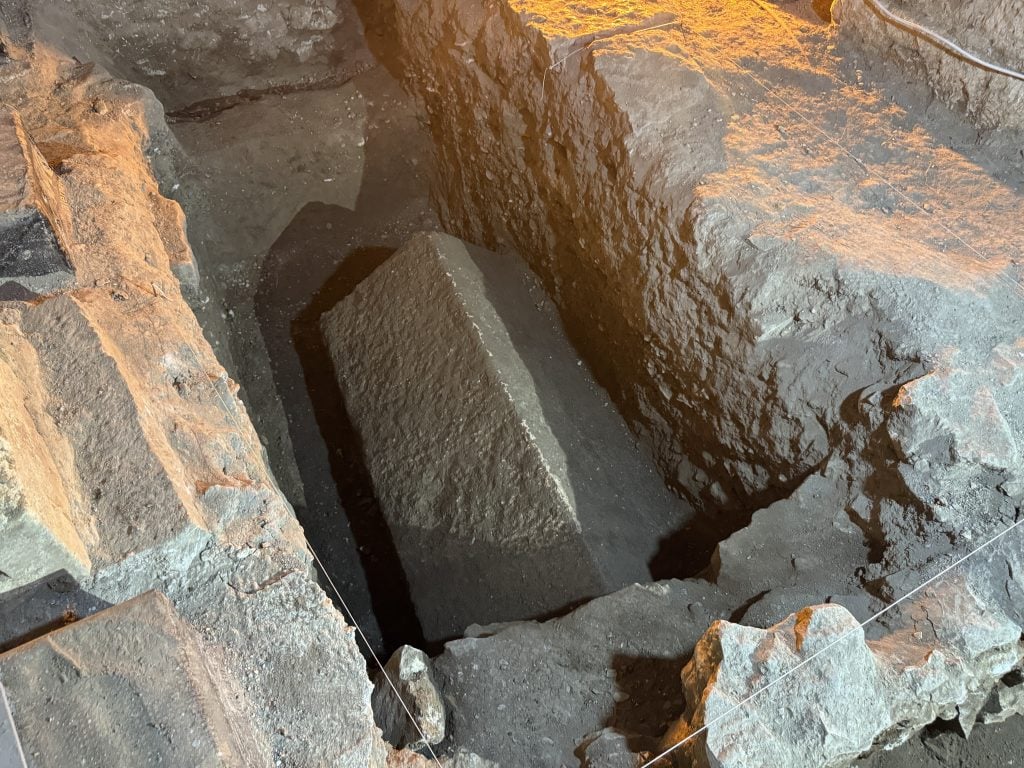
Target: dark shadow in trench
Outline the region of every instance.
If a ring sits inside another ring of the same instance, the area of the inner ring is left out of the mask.
[[[424,644],[423,634],[416,617],[407,582],[391,534],[373,490],[361,439],[350,418],[340,393],[327,347],[319,328],[320,317],[349,294],[369,274],[393,254],[392,248],[360,248],[347,256],[337,270],[292,323],[292,339],[301,362],[320,433],[328,448],[332,475],[359,551],[369,587],[370,598],[386,649],[391,650],[401,644],[409,643],[422,648]]]
[[[364,247],[349,251],[339,244],[359,228],[357,213],[337,206],[314,203],[304,207],[267,254],[256,297],[256,312],[272,366],[274,379],[288,419],[288,427],[305,492],[306,507],[295,509],[308,537],[349,606],[353,619],[365,628],[375,653],[388,653],[401,644],[421,645],[423,639],[388,526],[382,517],[365,464],[362,443],[348,416],[319,326],[320,318],[394,252],[392,247]],[[380,637],[372,631],[375,618]]]

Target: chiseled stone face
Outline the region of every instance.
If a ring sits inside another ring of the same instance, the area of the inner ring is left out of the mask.
[[[68,256],[70,225],[59,182],[29,138],[17,113],[10,109],[0,109],[0,299],[6,283],[13,283],[35,293],[49,293],[69,285],[73,280],[74,272]]]
[[[624,423],[568,343],[555,311],[529,270],[512,256],[489,253],[446,235],[417,236],[323,318],[323,326],[346,405],[360,434],[375,488],[392,533],[426,637],[434,640],[459,635],[468,624],[514,620],[554,612],[574,603],[650,577],[647,563],[658,554],[661,539],[681,529],[692,512],[668,491],[652,465],[639,454]]]

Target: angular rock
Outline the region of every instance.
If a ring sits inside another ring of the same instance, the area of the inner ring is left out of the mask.
[[[98,567],[148,555],[165,562],[188,561],[205,543],[215,525],[195,497],[174,480],[183,473],[182,458],[174,451],[143,387],[132,387],[133,379],[126,367],[126,356],[94,316],[94,304],[64,295],[25,310],[21,324],[26,338],[32,343],[39,361],[41,390],[48,393],[48,409],[72,447],[74,471],[89,499],[90,557]]]
[[[727,617],[736,610],[711,583],[693,580],[633,586],[597,599],[563,617],[545,622],[523,622],[502,628],[489,636],[450,641],[432,666],[449,710],[449,740],[507,768],[528,768],[579,764],[577,751],[584,736],[608,727],[635,735],[633,742],[656,741],[683,710],[678,683],[683,664],[710,622]]]
[[[166,594],[183,620],[220,650],[217,674],[239,680],[247,695],[236,698],[261,735],[245,765],[328,765],[343,768],[382,768],[388,751],[372,719],[370,683],[352,631],[317,584],[301,528],[268,469],[261,443],[228,377],[176,287],[173,267],[187,256],[179,207],[162,199],[152,171],[171,155],[173,142],[154,94],[58,54],[46,44],[19,48],[16,76],[0,77],[0,102],[15,105],[39,146],[61,160],[61,182],[75,226],[75,269],[81,288],[52,300],[0,307],[0,432],[19,430],[16,474],[58,518],[41,526],[51,533],[63,525],[78,536],[90,561],[74,572],[89,593],[112,603],[123,603],[152,588]],[[64,561],[40,549],[39,576],[65,565]],[[0,15],[6,18],[15,4],[2,3]]]
[[[0,593],[0,653],[4,652],[72,622],[85,618],[110,606],[107,602],[84,591],[75,579],[66,572],[62,571],[16,589]]]
[[[866,641],[862,627],[846,609],[832,605],[807,608],[765,631],[718,621],[699,642],[681,677],[689,709],[678,725],[667,733],[663,745],[666,749],[706,726],[708,730],[679,749],[678,759],[716,768],[767,768],[786,764],[808,768],[840,768],[875,746],[894,746],[937,718],[956,719],[969,732],[986,698],[998,679],[1019,664],[1024,651],[1019,626],[979,603],[962,579],[954,577],[923,592],[880,640]]]
[[[1013,141],[978,148],[973,128],[947,114],[911,112],[905,84],[856,85],[856,63],[839,57],[830,28],[767,4],[700,2],[614,4],[591,0],[564,10],[544,0],[502,1],[486,7],[463,0],[394,3],[408,87],[424,102],[439,158],[436,190],[445,229],[468,240],[521,253],[545,281],[581,349],[631,423],[650,437],[664,474],[709,510],[749,510],[786,494],[828,457],[844,403],[868,386],[899,384],[914,366],[931,366],[952,345],[969,356],[1024,336],[1019,294],[1019,238],[1009,235],[1024,210],[1017,171],[996,185],[989,169],[1015,167]],[[757,50],[756,62],[739,52]]]
[[[391,656],[383,671],[376,676],[373,695],[373,705],[375,720],[382,730],[385,740],[400,749],[418,749],[427,745],[436,745],[444,741],[446,721],[445,707],[431,670],[431,661],[425,653],[410,646],[402,646]]]
[[[264,737],[254,729],[240,708],[241,691],[219,666],[215,654],[175,613],[169,601],[158,593],[147,593],[126,604],[107,610],[0,655],[0,675],[9,696],[17,730],[25,750],[37,768],[66,768],[70,757],[89,765],[130,765],[251,766],[263,764],[256,756],[266,752]]]
[[[0,290],[9,282],[35,293],[52,293],[73,284],[74,270],[69,259],[72,232],[70,218],[59,182],[27,134],[18,113],[8,107],[0,110]]]
[[[372,479],[397,547],[426,639],[437,640],[460,634],[464,626],[540,615],[649,577],[648,562],[658,553],[660,540],[682,527],[692,515],[670,492],[637,450],[623,422],[573,353],[553,310],[533,276],[512,257],[491,254],[447,236],[423,234],[413,240],[322,319],[322,325],[350,415],[360,433]]]
[[[652,739],[638,738],[609,727],[588,737],[580,746],[583,756],[581,764],[582,768],[638,768],[654,754],[653,750],[656,745]],[[640,754],[640,744],[649,745],[650,749],[645,750],[644,754]]]
[[[0,316],[0,573],[0,589],[12,589],[63,569],[78,577],[87,575],[92,565],[89,548],[94,541],[85,504],[76,486],[71,448],[47,410],[48,400],[38,358],[9,316]]]

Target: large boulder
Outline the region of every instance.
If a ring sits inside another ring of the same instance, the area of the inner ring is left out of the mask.
[[[927,590],[899,614],[886,633],[877,640],[866,640],[863,626],[842,606],[827,605],[804,609],[766,631],[718,621],[699,642],[681,677],[689,712],[666,736],[664,747],[669,748],[697,732],[675,755],[681,764],[725,768],[757,768],[783,765],[807,768],[841,768],[876,746],[894,746],[937,718],[956,719],[969,732],[996,682],[1019,666],[1024,655],[1020,626],[980,603],[962,579],[954,576]]]
[[[349,413],[360,434],[369,470],[409,583],[410,592],[428,641],[458,636],[469,623],[511,620],[551,613],[571,604],[651,577],[648,564],[658,553],[662,539],[682,528],[693,515],[664,485],[654,468],[636,448],[623,422],[572,350],[553,309],[533,275],[517,260],[470,247],[450,236],[424,234],[411,241],[322,319],[322,324]]]
[[[373,704],[375,717],[385,739],[396,747],[417,749],[441,743],[445,739],[446,719],[445,707],[432,672],[430,659],[424,652],[410,646],[403,646],[396,650],[382,670],[375,677]]]

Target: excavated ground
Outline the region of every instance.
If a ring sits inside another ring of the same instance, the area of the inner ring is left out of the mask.
[[[222,290],[223,316],[215,308],[206,325],[215,335],[221,327],[273,463],[314,542],[328,553],[329,566],[378,649],[420,640],[394,557],[332,377],[323,364],[324,352],[314,327],[316,320],[401,245],[412,231],[438,227],[428,199],[429,147],[414,108],[381,66],[335,90],[267,96],[216,114],[176,122],[172,127],[193,160],[184,205],[191,210],[193,240],[213,284]],[[863,760],[863,765],[897,766],[1009,764],[1019,751],[1016,721],[976,732],[970,743],[951,733],[926,733],[894,751]],[[902,99],[927,109],[925,100],[912,88]],[[969,141],[968,133],[949,123],[959,142]],[[324,143],[308,143],[309,134],[328,137]],[[300,206],[302,210],[283,227],[282,223]],[[808,3],[804,15],[819,18]]]
[[[384,66],[371,62],[357,33],[345,43],[358,53],[345,58],[360,65],[349,81],[324,83],[319,70],[314,88],[298,74],[293,81],[240,87],[236,98],[223,86],[217,99],[192,104],[178,99],[170,123],[184,154],[168,159],[176,182],[160,190],[182,204],[189,217],[189,236],[204,275],[201,293],[190,299],[224,367],[242,384],[242,394],[283,490],[375,650],[388,652],[401,643],[422,644],[399,564],[379,511],[317,327],[319,319],[418,230],[442,228],[429,196],[432,156],[429,138],[415,105]],[[678,673],[683,659],[632,658],[619,652],[596,681],[583,676],[588,642],[607,642],[602,603],[569,616],[563,678],[544,679],[536,691],[567,690],[564,700],[533,701],[514,685],[467,686],[458,717],[485,717],[490,700],[468,713],[474,697],[500,697],[501,721],[511,723],[501,747],[518,754],[517,740],[534,738],[559,711],[587,726],[589,714],[575,704],[581,679],[589,699],[617,696],[611,724],[656,737],[678,714]],[[1004,724],[977,729],[969,742],[946,730],[925,732],[894,751],[862,760],[858,765],[885,768],[1009,766],[1024,761],[1019,717]],[[540,678],[538,655],[558,653],[555,625],[524,624],[503,635],[450,645],[439,666],[454,692],[475,674],[477,660],[495,664],[483,669],[498,679],[512,671]],[[690,648],[711,619],[721,617],[713,596],[706,612],[693,592],[683,595],[692,620],[682,634],[697,632],[696,637],[671,641]],[[951,143],[984,136],[964,129],[942,112]],[[1009,163],[998,171],[1006,188],[1019,191],[1021,169]],[[862,151],[889,159],[898,154],[897,137]],[[807,19],[820,19],[821,3],[788,4]],[[963,149],[967,155],[1002,158],[1003,146]],[[928,108],[920,89],[909,87],[902,102]],[[795,125],[774,126],[783,139],[799,131]],[[748,539],[733,540],[731,556],[738,559]],[[746,606],[732,606],[724,617],[742,618]],[[813,193],[815,179],[802,180]],[[771,167],[771,156],[756,173]],[[743,457],[755,464],[763,457]]]
[[[317,325],[320,317],[417,231],[439,226],[428,200],[426,176],[431,155],[410,100],[384,68],[377,64],[337,88],[261,96],[208,115],[172,119],[171,128],[186,152],[180,188],[172,193],[188,212],[190,237],[206,280],[196,311],[242,388],[242,394],[265,444],[273,468],[308,535],[376,651],[389,652],[401,644],[422,641],[405,593],[401,568],[389,550],[389,538],[367,480]]]

